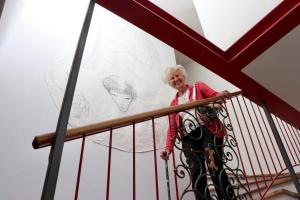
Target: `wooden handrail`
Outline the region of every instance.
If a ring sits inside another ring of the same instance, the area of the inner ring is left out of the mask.
[[[239,95],[243,92],[239,91],[237,92],[231,93],[225,96],[224,95],[216,97],[209,98],[175,106],[159,109],[154,110],[142,113],[124,117],[105,121],[97,123],[76,128],[72,128],[67,131],[65,138],[65,142],[68,141],[81,138],[84,136],[88,136],[96,134],[107,131],[111,128],[115,129],[130,125],[134,123],[138,123],[149,120],[153,118],[157,118],[162,117],[167,115],[196,107],[201,105],[205,105],[209,103],[224,99],[226,97],[230,98],[231,97]],[[54,139],[55,133],[54,132],[50,133],[44,134],[35,137],[32,143],[33,148],[36,149],[46,147],[51,145]]]

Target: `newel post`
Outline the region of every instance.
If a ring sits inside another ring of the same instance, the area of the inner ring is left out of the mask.
[[[61,159],[64,145],[64,140],[67,129],[73,99],[80,67],[83,53],[91,21],[95,4],[95,0],[91,0],[89,4],[83,25],[81,31],[74,57],[64,96],[61,108],[57,125],[54,140],[50,152],[49,161],[48,166],[41,197],[41,200],[53,200],[54,198]]]

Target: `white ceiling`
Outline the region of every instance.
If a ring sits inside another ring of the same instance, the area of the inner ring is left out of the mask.
[[[276,43],[242,70],[242,72],[249,76],[261,85],[285,101],[299,111],[300,111],[300,45],[300,25],[293,30]]]
[[[269,0],[265,1],[257,0],[202,0],[193,0],[206,39],[207,39],[223,50],[226,50],[253,27],[265,16],[273,9],[277,7],[283,0]]]
[[[193,0],[172,0],[172,4],[168,1],[164,0],[149,0],[167,12],[180,21],[188,26],[199,34],[203,36],[205,36],[204,35],[198,16],[194,5]],[[178,64],[185,65],[193,60],[191,59],[180,52],[174,49],[175,53],[176,63]]]
[[[176,18],[180,21],[187,25],[192,29],[201,35],[204,35],[201,26],[196,10],[194,5],[193,0],[172,0],[171,4],[170,1],[162,0],[150,0],[150,1]]]

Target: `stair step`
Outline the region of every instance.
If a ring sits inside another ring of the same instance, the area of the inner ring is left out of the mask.
[[[272,186],[280,185],[286,183],[290,182],[292,181],[291,177],[283,177],[285,178],[277,179],[276,179]],[[251,190],[251,194],[258,192],[258,188],[253,189],[255,190]],[[264,186],[259,188],[261,189],[262,190],[263,190],[267,188],[268,187]],[[300,175],[298,174],[297,173],[297,177],[300,178]]]
[[[277,196],[283,194],[287,195],[291,197],[295,197],[296,199],[300,199],[300,195],[297,194],[297,193],[284,189],[281,189],[271,192],[270,193],[266,195],[264,199],[272,199]]]

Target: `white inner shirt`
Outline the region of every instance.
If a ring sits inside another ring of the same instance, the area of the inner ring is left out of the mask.
[[[200,122],[200,124],[204,124],[203,123],[202,121],[198,121],[195,118],[195,109],[191,109],[184,112],[180,112],[179,114],[182,120],[182,122],[185,128],[187,134],[194,130],[198,127],[199,127],[199,123]],[[189,99],[189,89],[187,89],[185,93],[182,96],[178,97],[178,104],[184,104],[190,102]],[[195,100],[195,86],[193,89],[193,96],[192,100]],[[193,126],[197,125],[196,126],[196,127]],[[198,120],[200,120],[199,118]]]

